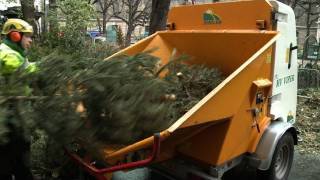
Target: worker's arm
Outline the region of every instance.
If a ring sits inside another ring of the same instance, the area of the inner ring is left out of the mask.
[[[34,73],[38,71],[39,71],[39,70],[38,66],[36,62],[30,62],[32,63],[28,63],[26,67],[26,72],[30,73]]]

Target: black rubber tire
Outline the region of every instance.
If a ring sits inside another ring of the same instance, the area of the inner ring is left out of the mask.
[[[271,164],[269,169],[265,171],[258,170],[257,175],[259,180],[287,180],[290,172],[293,160],[294,154],[294,140],[292,135],[289,131],[282,136],[277,145],[273,156]]]

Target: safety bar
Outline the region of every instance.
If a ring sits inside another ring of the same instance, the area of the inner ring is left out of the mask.
[[[97,168],[86,162],[80,157],[76,154],[69,151],[65,148],[65,152],[69,155],[74,162],[78,164],[98,180],[108,180],[106,176],[103,174],[114,172],[116,171],[130,169],[145,166],[149,164],[155,160],[158,156],[160,151],[160,133],[156,133],[155,135],[154,133],[154,140],[152,154],[146,159],[134,162],[127,163],[121,164],[106,168],[100,169]]]

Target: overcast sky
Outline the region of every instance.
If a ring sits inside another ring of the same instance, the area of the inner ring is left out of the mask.
[[[9,7],[20,5],[19,0],[14,0],[16,1],[12,3],[8,3],[7,0],[0,0],[0,10],[6,10],[8,6]],[[41,4],[39,3],[44,1],[43,0],[35,0],[35,4],[37,5]]]
[[[5,1],[7,0],[0,0],[0,10],[6,10],[8,6],[9,7],[20,5],[17,3],[9,3]]]

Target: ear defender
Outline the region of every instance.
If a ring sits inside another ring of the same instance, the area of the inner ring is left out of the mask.
[[[20,42],[22,38],[21,34],[19,33],[21,32],[12,31],[14,32],[11,32],[9,33],[9,37],[12,42]]]

